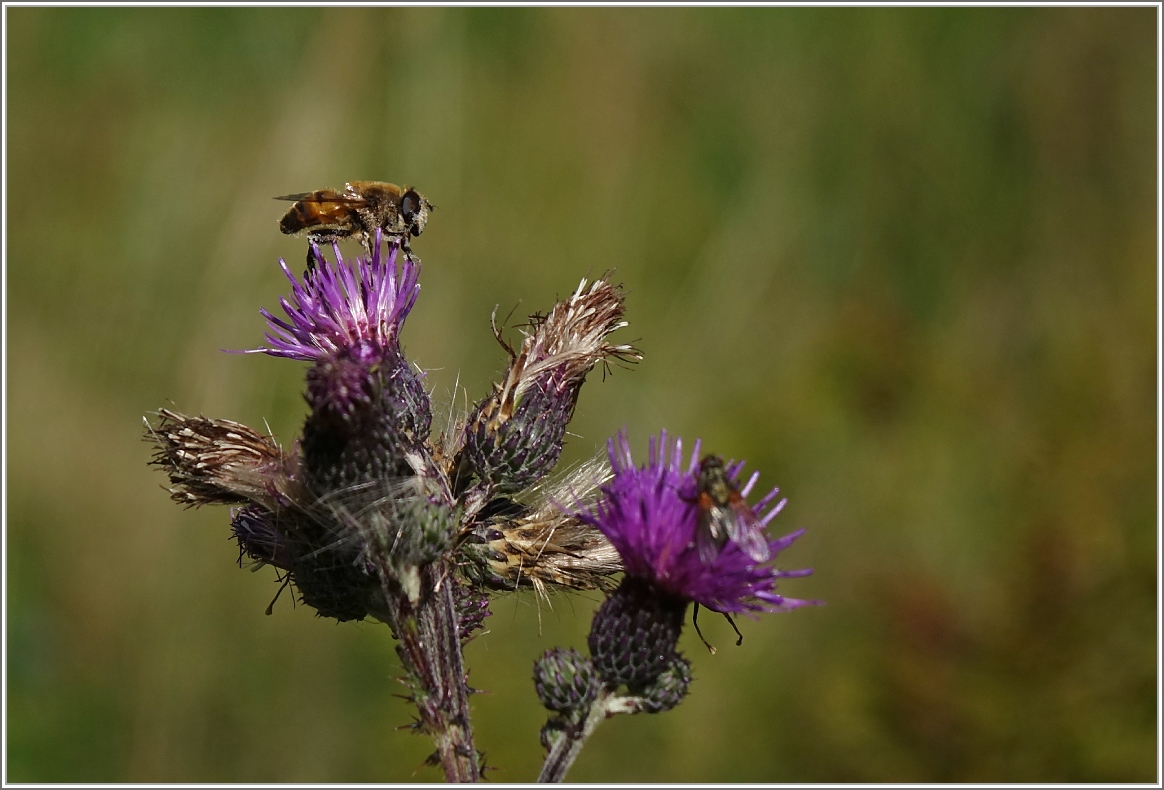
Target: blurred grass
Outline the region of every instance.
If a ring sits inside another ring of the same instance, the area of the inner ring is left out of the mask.
[[[569,778],[581,782],[1154,782],[1156,765],[1156,21],[1154,9],[7,9],[8,87],[8,781],[23,782],[437,781],[424,740],[393,731],[408,720],[387,628],[325,622],[285,598],[268,619],[272,575],[240,572],[224,511],[180,511],[166,497],[139,436],[141,415],[163,405],[263,425],[289,443],[303,418],[300,364],[218,353],[260,342],[259,306],[274,307],[285,288],[274,259],[302,257],[302,242],[278,235],[276,195],[369,178],[416,184],[440,207],[416,249],[426,262],[423,296],[405,331],[405,345],[446,403],[457,380],[478,398],[504,362],[487,329],[491,309],[543,310],[585,275],[617,267],[643,364],[586,386],[563,462],[586,458],[626,424],[638,449],[662,426],[756,465],[791,498],[775,529],[809,528],[784,561],[818,571],[784,589],[828,606],[743,624],[747,641],[735,650],[725,624],[708,622],[715,657],[685,634],[697,679],[688,701],[667,715],[609,721],[587,747]],[[535,734],[544,718],[530,687],[531,661],[550,644],[582,646],[594,597],[557,597],[552,612],[524,596],[497,599],[489,633],[470,646],[477,737],[500,781],[531,781],[541,760]]]

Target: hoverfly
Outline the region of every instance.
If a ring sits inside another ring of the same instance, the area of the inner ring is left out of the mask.
[[[701,561],[705,564],[712,564],[723,547],[729,540],[737,544],[749,557],[758,562],[767,561],[772,553],[762,524],[729,475],[722,457],[709,454],[702,459],[697,480],[697,494],[696,503],[699,509],[699,519],[695,536],[695,543]]]
[[[398,241],[402,250],[411,257],[409,238],[421,235],[430,213],[434,208],[425,197],[411,187],[376,181],[353,181],[345,183],[342,190],[322,189],[311,192],[280,196],[275,199],[295,201],[280,221],[280,230],[286,234],[307,233],[309,240],[317,244],[329,242],[343,238],[352,238],[360,242],[370,256],[372,240],[377,228],[382,228],[385,235]],[[310,266],[312,257],[309,251],[308,260]]]

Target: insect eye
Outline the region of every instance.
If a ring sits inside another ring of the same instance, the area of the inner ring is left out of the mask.
[[[410,230],[411,236],[416,237],[420,236],[422,232],[419,226],[413,225]]]
[[[421,199],[418,193],[413,190],[409,190],[403,196],[401,202],[401,215],[407,225],[412,225],[415,218],[421,207]]]

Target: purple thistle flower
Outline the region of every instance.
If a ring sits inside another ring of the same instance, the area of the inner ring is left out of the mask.
[[[702,561],[694,541],[700,511],[692,493],[696,488],[700,444],[697,440],[690,461],[684,466],[681,439],[669,440],[665,431],[651,441],[647,465],[636,468],[624,433],[608,441],[608,451],[615,478],[602,488],[603,496],[592,508],[574,515],[602,531],[622,557],[627,575],[646,580],[659,590],[723,613],[784,611],[819,602],[784,597],[774,591],[778,579],[811,575],[811,569],[781,571],[766,562],[758,563],[733,542],[726,543],[711,563]],[[779,491],[775,488],[752,508],[765,527],[783,507],[784,500],[769,508]],[[803,528],[778,539],[769,539],[772,559],[803,533]],[[743,462],[730,464],[726,472],[734,483],[742,470]],[[746,496],[754,485],[757,477],[754,473],[740,492]]]
[[[406,255],[398,273],[397,266],[399,244],[390,242],[386,256],[383,249],[383,231],[377,228],[371,258],[357,256],[349,262],[343,258],[337,244],[333,243],[334,263],[325,259],[318,247],[312,246],[316,266],[300,283],[282,258],[279,263],[292,285],[292,297],[279,300],[289,320],[280,319],[265,309],[261,310],[271,330],[266,336],[269,347],[250,349],[245,353],[264,353],[274,356],[311,361],[363,342],[385,349],[396,346],[399,330],[419,294],[419,265]]]

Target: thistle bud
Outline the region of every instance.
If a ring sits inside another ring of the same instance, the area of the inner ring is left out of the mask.
[[[692,679],[690,662],[681,654],[676,653],[672,662],[653,682],[644,687],[631,686],[628,690],[639,697],[639,706],[642,713],[658,713],[667,711],[679,704],[685,696]]]
[[[489,608],[489,599],[487,594],[466,581],[458,579],[455,583],[454,594],[459,634],[462,642],[468,641],[476,632],[484,627],[484,620],[492,614]]]
[[[541,659],[534,662],[534,683],[539,699],[546,708],[555,712],[566,714],[585,710],[596,698],[602,685],[590,660],[575,650],[558,648],[546,651]]]

